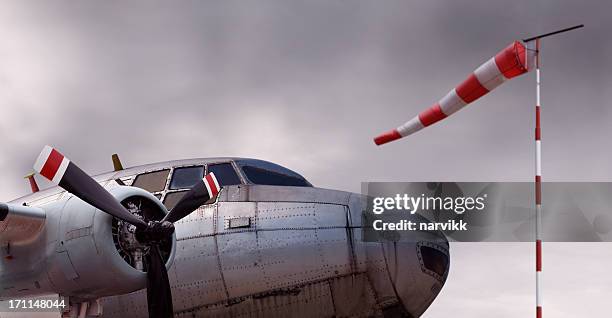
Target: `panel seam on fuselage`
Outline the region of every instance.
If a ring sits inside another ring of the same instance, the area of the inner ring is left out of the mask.
[[[217,224],[218,214],[218,205],[215,205],[215,207],[213,211],[213,232],[216,254],[218,268],[223,285],[226,297],[226,300],[229,300],[229,293],[226,282],[222,267],[220,255],[219,246],[217,238],[217,234],[218,228]],[[176,240],[179,241],[179,239]]]
[[[225,304],[236,303],[240,303],[236,300],[244,300],[258,295],[263,294],[269,293],[276,290],[283,290],[286,288],[277,288],[275,289],[271,289],[263,292],[231,298],[224,301],[220,301],[204,305],[196,306],[178,311],[175,311],[175,315],[179,315],[197,311],[198,310]],[[295,288],[302,288],[306,286],[317,284],[325,282],[330,282],[335,279],[348,277],[356,275],[363,275],[368,279],[367,272],[357,272],[349,274],[335,276],[317,280],[314,280],[306,283],[300,284],[293,286]]]
[[[187,236],[180,238],[175,239],[178,241],[184,241],[192,239],[203,238],[207,237],[216,236],[229,235],[238,233],[261,232],[285,231],[294,230],[315,230],[338,229],[345,229],[362,228],[360,227],[333,226],[328,226],[324,227],[313,227],[305,228],[307,227],[291,228],[285,228],[263,229],[237,230],[236,231],[219,233],[200,234],[200,235]],[[216,230],[216,224],[215,226],[215,232]]]

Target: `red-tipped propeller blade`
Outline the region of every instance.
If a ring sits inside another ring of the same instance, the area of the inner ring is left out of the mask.
[[[139,219],[126,210],[114,197],[99,184],[76,165],[58,151],[49,146],[45,146],[34,165],[34,170],[41,175],[89,204],[115,217],[130,223],[144,229],[147,225],[143,220]]]

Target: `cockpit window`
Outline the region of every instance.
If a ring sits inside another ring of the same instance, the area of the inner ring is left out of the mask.
[[[239,177],[231,164],[232,163],[222,163],[220,164],[212,164],[208,165],[208,173],[213,172],[218,182],[221,187],[225,186],[242,184]]]
[[[180,189],[189,189],[199,181],[203,178],[204,172],[204,166],[193,166],[191,167],[185,167],[175,168],[173,174],[169,189],[173,190]]]
[[[175,192],[167,193],[165,197],[163,202],[166,207],[169,211],[173,209],[181,198],[188,192],[186,191],[178,191],[180,192]]]
[[[441,277],[445,275],[449,263],[448,256],[440,251],[431,247],[425,246],[420,246],[420,252],[425,268],[432,271]]]
[[[249,181],[255,184],[266,185],[290,186],[307,187],[312,187],[312,185],[303,177],[297,173],[281,166],[269,162],[258,160],[247,159],[236,161]]]
[[[132,184],[132,186],[141,188],[147,191],[152,193],[162,191],[165,189],[166,184],[170,169],[165,169],[167,170],[162,170],[138,175]]]

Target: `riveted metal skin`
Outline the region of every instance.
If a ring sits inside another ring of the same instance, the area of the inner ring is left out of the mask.
[[[146,274],[129,265],[119,254],[112,238],[111,223],[112,217],[73,196],[69,196],[64,199],[35,209],[46,211],[47,218],[41,232],[26,244],[14,244],[11,249],[12,259],[4,262],[0,268],[2,286],[10,286],[11,288],[0,291],[0,297],[22,297],[34,294],[54,293],[81,299],[95,299],[106,296],[132,292],[144,288],[146,284]],[[165,207],[151,194],[139,188],[127,187],[118,187],[109,191],[119,201],[132,197],[137,197],[157,203],[161,213],[167,213]],[[173,249],[166,264],[167,269],[172,264],[174,253]],[[173,239],[174,247],[177,242]]]
[[[223,187],[215,202],[201,207],[175,224],[176,246],[169,272],[176,317],[330,317],[373,316],[401,314],[407,317],[418,317],[426,310],[442,288],[448,271],[440,278],[423,268],[418,252],[419,240],[412,239],[396,243],[362,242],[361,215],[366,199],[359,194],[312,187],[293,187],[250,184],[238,168],[243,184]],[[151,171],[211,163],[234,162],[237,158],[213,158],[167,162],[131,168],[94,177],[101,185],[110,190],[121,189],[115,178],[130,186],[137,175]],[[146,292],[140,290],[127,294],[101,298],[104,317],[147,317]],[[43,191],[15,202],[26,201],[61,211],[73,204],[71,196],[56,189]],[[41,240],[31,248],[44,250],[46,244],[52,246],[47,253],[57,253],[59,234],[69,232],[63,218],[52,218],[43,231],[56,233],[53,245]],[[422,241],[436,240],[435,247],[448,257],[448,242],[431,233],[423,232],[418,234]],[[44,266],[37,278],[43,290],[62,285],[49,280]],[[70,270],[62,271],[61,262],[54,261],[57,277],[71,275]],[[103,281],[87,276],[91,285],[103,288]],[[86,218],[71,227],[86,228]],[[71,279],[63,278],[63,284],[68,285]],[[90,213],[88,218],[97,218],[97,213]],[[77,270],[80,280],[86,276]],[[168,189],[160,193],[162,200]],[[72,248],[67,248],[67,253],[74,253]]]

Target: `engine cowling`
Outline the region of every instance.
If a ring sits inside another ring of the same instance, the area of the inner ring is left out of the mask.
[[[93,299],[113,295],[124,294],[145,288],[147,263],[144,257],[150,248],[135,239],[135,227],[115,218],[73,196],[72,195],[61,209],[61,217],[59,222],[57,242],[55,250],[48,259],[47,273],[55,293],[85,299]],[[161,220],[168,212],[164,205],[155,197],[147,191],[132,187],[118,187],[110,190],[111,194],[133,214],[146,220]],[[171,266],[175,253],[176,239],[174,234],[160,245],[167,269]]]

